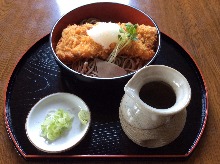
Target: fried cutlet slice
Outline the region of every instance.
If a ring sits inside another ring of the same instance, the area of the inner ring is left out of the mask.
[[[157,39],[157,31],[155,27],[148,26],[144,25],[138,25],[137,30],[137,38],[139,38],[135,41],[132,41],[131,45],[130,46],[126,46],[119,54],[124,54],[131,57],[138,57],[144,60],[149,60],[154,56],[155,52],[155,46]],[[120,25],[123,26],[125,26],[125,24]]]
[[[111,43],[108,49],[104,49],[101,45],[97,43],[87,34],[87,30],[91,29],[95,25],[87,23],[82,25],[70,25],[63,30],[61,39],[59,41],[56,47],[56,54],[60,60],[66,63],[71,63],[78,60],[88,58],[95,58],[97,57],[105,60],[113,50],[116,44],[117,43]],[[157,39],[157,31],[155,27],[148,26],[144,25],[138,25],[137,30],[138,36],[137,34],[138,41],[132,41],[130,45],[124,48],[118,55],[126,55],[130,57],[138,57],[144,60],[150,60],[154,54],[154,46]],[[123,28],[125,28],[125,23],[118,23]]]

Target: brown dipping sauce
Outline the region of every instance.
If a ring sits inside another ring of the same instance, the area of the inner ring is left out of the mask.
[[[172,87],[166,83],[161,81],[154,81],[152,82],[151,82],[144,84],[140,90],[139,95],[141,100],[152,107],[160,109],[165,109],[170,107],[174,105],[176,101],[176,96],[174,91]]]

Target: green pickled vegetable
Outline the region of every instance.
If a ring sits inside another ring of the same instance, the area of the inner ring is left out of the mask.
[[[63,135],[65,131],[70,129],[72,126],[73,119],[74,117],[67,112],[66,112],[62,109],[58,109],[56,112],[48,114],[44,121],[41,125],[41,136],[51,141],[53,141],[57,139]]]
[[[84,110],[80,110],[79,114],[78,112],[78,117],[80,121],[83,125],[85,125],[89,122],[90,118],[90,114],[89,111]]]

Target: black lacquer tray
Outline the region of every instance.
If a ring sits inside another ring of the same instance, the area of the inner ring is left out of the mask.
[[[176,69],[182,73],[188,80],[192,90],[192,98],[187,110],[187,119],[185,127],[179,137],[172,143],[164,147],[151,149],[141,147],[133,143],[124,133],[121,127],[118,116],[118,110],[121,97],[111,98],[106,105],[106,101],[95,101],[94,97],[87,97],[85,92],[78,95],[89,105],[92,115],[92,120],[90,129],[83,141],[75,147],[63,153],[50,154],[37,150],[29,141],[25,132],[25,123],[27,115],[33,105],[42,98],[50,94],[58,92],[69,92],[77,94],[74,89],[70,90],[66,86],[63,79],[62,73],[51,53],[52,53],[49,44],[49,34],[40,40],[27,51],[16,66],[10,79],[6,93],[5,108],[5,121],[7,131],[18,153],[24,158],[30,160],[42,160],[86,159],[101,159],[105,158],[116,159],[159,159],[163,158],[170,159],[187,159],[193,151],[199,141],[204,130],[207,119],[208,109],[207,92],[204,80],[198,67],[191,57],[184,49],[168,36],[163,33],[161,35],[161,49],[156,59],[152,64],[169,66]],[[77,85],[75,89],[77,89],[84,86]],[[103,99],[106,97],[103,94]]]

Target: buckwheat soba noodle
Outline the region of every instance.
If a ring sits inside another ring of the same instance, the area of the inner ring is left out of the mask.
[[[155,52],[155,44],[157,40],[157,32],[155,27],[148,26],[144,25],[131,26],[136,28],[136,32],[133,39],[129,41],[129,43],[120,47],[117,43],[121,41],[122,43],[123,37],[120,41],[119,36],[119,28],[122,28],[125,34],[125,27],[127,27],[125,23],[105,23],[95,18],[84,19],[79,25],[70,25],[65,29],[63,30],[61,39],[59,41],[56,48],[56,53],[59,59],[69,67],[74,70],[82,74],[94,77],[99,77],[99,71],[97,68],[97,59],[105,62],[109,61],[109,57],[110,58],[113,51],[118,51],[116,47],[121,48],[117,55],[109,62],[114,64],[125,70],[126,74],[136,71],[142,67],[154,56]],[[107,25],[109,28],[108,30]]]
[[[98,77],[98,73],[96,65],[96,60],[92,59],[84,59],[79,61],[78,61],[71,64],[67,64],[70,68],[82,74],[83,74],[94,77]],[[135,71],[139,69],[144,66],[145,63],[139,58],[129,58],[125,56],[117,56],[114,63],[115,64],[119,66],[124,69],[127,73],[130,73]]]

